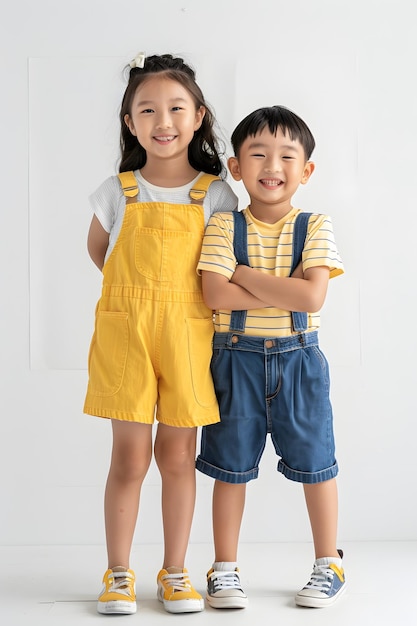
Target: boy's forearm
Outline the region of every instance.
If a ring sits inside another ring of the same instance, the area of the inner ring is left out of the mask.
[[[212,273],[202,271],[202,278],[203,295],[205,303],[208,307],[214,310],[242,310],[262,308],[268,305],[242,287]]]
[[[238,285],[270,306],[290,311],[299,311],[314,312],[319,310],[323,304],[327,289],[328,275],[328,268],[318,268],[326,270],[320,274],[316,272],[313,276],[313,280],[298,278],[273,276],[243,265],[238,265],[231,280],[233,284]]]

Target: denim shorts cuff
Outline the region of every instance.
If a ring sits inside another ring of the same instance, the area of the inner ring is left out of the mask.
[[[259,469],[257,468],[244,472],[235,472],[221,469],[208,463],[199,457],[197,457],[196,464],[196,469],[205,474],[217,480],[228,483],[237,484],[247,483],[251,480],[256,479],[258,476]]]
[[[331,479],[337,476],[338,472],[338,466],[337,462],[331,467],[312,473],[294,470],[286,465],[280,459],[277,470],[282,473],[287,479],[305,484],[314,484],[323,482]]]

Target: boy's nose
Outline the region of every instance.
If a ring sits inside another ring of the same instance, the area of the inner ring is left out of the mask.
[[[265,165],[265,171],[269,173],[275,173],[281,171],[281,165],[279,161],[280,160],[275,160],[271,161],[268,161]]]

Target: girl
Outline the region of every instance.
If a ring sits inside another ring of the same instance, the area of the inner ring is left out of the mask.
[[[98,613],[132,613],[136,612],[135,575],[128,564],[137,516],[142,483],[150,465],[152,453],[152,426],[155,415],[158,423],[154,447],[155,459],[162,478],[162,511],[165,549],[162,568],[157,577],[157,596],[169,613],[202,611],[204,601],[191,584],[184,563],[195,503],[195,456],[197,427],[220,421],[210,372],[212,313],[203,302],[200,278],[196,271],[205,225],[211,213],[217,210],[235,210],[238,198],[219,176],[223,170],[213,129],[214,119],[195,80],[195,73],[182,59],[167,55],[146,57],[140,53],[130,65],[129,81],[121,105],[121,152],[120,175],[108,178],[91,197],[94,212],[88,236],[88,248],[91,258],[103,273],[102,295],[97,306],[95,328],[89,355],[89,378],[84,413],[112,419],[113,448],[105,495],[105,518],[108,564],[103,580],[103,590],[98,600]]]

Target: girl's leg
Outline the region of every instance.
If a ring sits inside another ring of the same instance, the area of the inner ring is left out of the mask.
[[[246,484],[232,484],[216,480],[213,492],[213,530],[215,549],[215,562],[237,562],[238,543],[242,518],[245,504]]]
[[[113,436],[113,445],[111,463],[105,491],[105,517],[108,563],[110,569],[117,566],[123,566],[128,569],[131,548],[137,517],[141,488],[145,476],[148,470],[152,454],[152,425],[112,420]]]
[[[180,428],[159,424],[155,441],[154,454],[162,479],[162,509],[165,549],[163,565],[163,569],[171,567],[183,568],[188,544],[195,504],[196,488],[195,463],[196,445],[196,428]]]
[[[332,479],[321,483],[313,484],[304,484],[304,491],[313,537],[316,558],[329,557],[339,557],[336,546],[337,536],[338,512],[338,496],[336,479]]]

